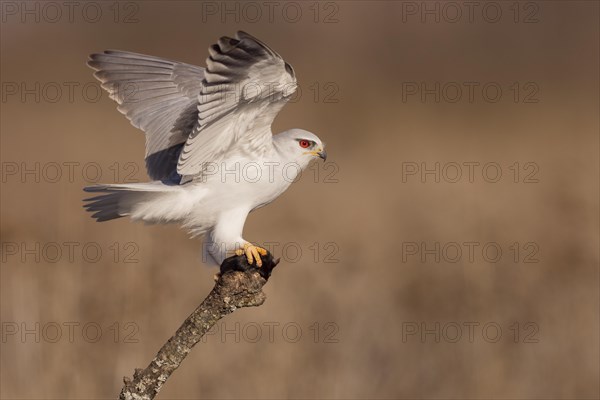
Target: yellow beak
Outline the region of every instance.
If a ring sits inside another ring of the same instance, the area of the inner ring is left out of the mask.
[[[319,150],[315,150],[307,152],[304,154],[309,154],[322,159],[325,161],[327,157],[327,154],[325,150],[323,149],[317,149]]]

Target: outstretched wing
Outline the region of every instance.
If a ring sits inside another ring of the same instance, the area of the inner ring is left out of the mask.
[[[88,65],[96,70],[94,76],[102,83],[102,87],[108,91],[110,97],[119,104],[118,110],[126,116],[134,126],[144,131],[146,135],[146,147],[145,158],[148,174],[152,179],[161,180],[169,178],[175,172],[180,152],[189,136],[198,122],[198,114],[197,103],[205,73],[204,68],[145,55],[123,51],[109,50],[102,53],[91,55]]]
[[[242,31],[236,33],[236,38],[223,37],[209,48],[209,56],[198,99],[198,123],[188,138],[182,151],[177,166],[177,172],[184,177],[182,182],[188,181],[201,172],[205,163],[217,162],[230,152],[258,153],[268,151],[272,145],[271,125],[275,117],[296,89],[296,79],[292,67],[283,60],[281,56],[257,39]]]

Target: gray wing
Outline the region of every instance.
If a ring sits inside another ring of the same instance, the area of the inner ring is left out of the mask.
[[[271,125],[275,117],[296,89],[296,79],[292,67],[283,60],[281,56],[257,39],[242,31],[236,33],[236,38],[223,37],[209,48],[209,56],[198,99],[198,123],[187,140],[178,161],[177,172],[183,176],[182,182],[189,181],[200,173],[205,163],[221,161],[229,152],[261,153],[268,150],[272,143]]]
[[[148,174],[153,179],[160,180],[172,178],[175,173],[179,155],[189,135],[198,123],[198,113],[197,104],[204,77],[204,68],[151,56],[122,51],[109,50],[102,53],[91,55],[88,65],[95,70],[94,76],[100,81],[103,88],[108,91],[110,97],[119,104],[118,110],[126,116],[134,126],[144,131],[146,136],[146,147],[145,158]]]

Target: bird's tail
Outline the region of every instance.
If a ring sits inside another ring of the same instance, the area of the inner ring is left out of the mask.
[[[169,186],[157,181],[158,182],[126,184],[107,184],[85,187],[84,191],[99,194],[93,197],[84,199],[86,210],[95,213],[91,216],[100,222],[128,216],[135,220],[141,220],[152,223],[163,222],[174,222],[179,218],[173,213],[172,202],[177,200],[176,196],[179,192],[176,186]]]

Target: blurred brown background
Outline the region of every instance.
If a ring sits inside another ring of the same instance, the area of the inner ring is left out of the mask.
[[[98,224],[82,208],[82,187],[94,182],[146,181],[143,165],[143,135],[128,123],[104,93],[98,98],[97,85],[85,63],[88,54],[113,47],[203,65],[209,44],[242,28],[269,44],[295,67],[303,94],[277,117],[275,132],[298,126],[316,132],[327,144],[329,163],[313,166],[281,199],[249,216],[244,237],[257,242],[279,242],[273,251],[285,259],[266,288],[268,300],[261,308],[239,310],[220,324],[217,332],[198,345],[160,393],[162,399],[323,398],[599,398],[598,74],[599,8],[595,1],[483,2],[471,10],[465,3],[419,2],[251,3],[178,1],[59,3],[2,1],[1,48],[1,149],[2,171],[1,216],[1,397],[8,399],[115,399],[125,376],[146,365],[159,348],[211,289],[214,271],[201,266],[201,240],[191,240],[176,226],[143,226],[124,219]],[[439,163],[440,179],[419,173]],[[416,175],[402,174],[417,165]],[[463,173],[455,180],[457,164]]]

